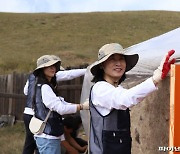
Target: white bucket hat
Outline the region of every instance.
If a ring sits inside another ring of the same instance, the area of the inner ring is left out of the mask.
[[[37,66],[33,73],[36,75],[39,69],[54,65],[55,63],[56,65],[56,72],[60,70],[61,59],[58,57],[54,55],[45,55],[41,56],[41,57],[37,59]]]
[[[126,72],[132,69],[137,63],[139,58],[138,54],[128,55],[126,50],[124,49],[123,48],[120,44],[116,43],[109,43],[111,44],[106,44],[99,49],[98,56],[98,60],[95,62],[90,66],[90,70],[93,75],[95,75],[100,68],[99,65],[100,64],[107,60],[111,55],[116,54],[120,54],[125,56],[126,65],[126,69],[125,72]]]

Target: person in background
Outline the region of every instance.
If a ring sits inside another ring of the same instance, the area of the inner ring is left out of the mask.
[[[36,144],[34,138],[34,134],[31,133],[29,129],[29,123],[31,119],[34,114],[34,112],[32,108],[33,95],[31,91],[29,90],[28,92],[28,89],[32,89],[33,86],[34,88],[35,82],[35,77],[33,73],[32,72],[29,76],[24,88],[24,94],[27,95],[27,99],[26,104],[24,111],[23,118],[25,127],[26,137],[25,135],[25,140],[23,148],[23,154],[30,154],[39,153],[36,147]],[[59,81],[63,81],[70,80],[83,75],[85,74],[86,69],[82,69],[66,70],[62,71],[62,69],[56,73],[56,80]],[[49,55],[55,60],[61,61],[62,60],[58,57],[54,55]]]
[[[88,141],[82,140],[84,139],[78,137],[79,131],[80,127],[81,129],[82,123],[81,119],[79,115],[71,115],[69,116],[65,116],[64,120],[63,118],[64,129],[64,133],[65,139],[72,147],[72,149],[76,150],[78,153],[82,153],[86,151],[88,143],[86,142]],[[71,154],[71,153],[67,147],[65,147],[66,151],[67,151],[66,154]]]
[[[98,60],[90,66],[90,70],[94,77],[92,82],[96,83],[91,87],[89,102],[90,100],[90,121],[91,119],[90,128],[90,154],[131,154],[131,145],[130,120],[129,108],[137,104],[143,100],[147,96],[152,92],[157,90],[157,84],[166,77],[170,69],[171,64],[175,63],[175,59],[169,60],[172,55],[174,54],[174,50],[169,51],[162,60],[159,67],[154,71],[153,76],[149,78],[143,82],[129,89],[125,89],[120,85],[126,78],[126,73],[134,67],[138,61],[138,54],[129,55],[123,48],[120,44],[116,43],[111,43],[105,45],[101,47],[98,53]]]
[[[65,138],[63,134],[63,138],[61,138],[61,146],[60,144],[61,148],[61,154],[79,154],[78,150],[77,150],[71,145],[70,144]]]
[[[30,89],[35,91],[34,99],[35,97],[34,105],[35,117],[39,118],[37,119],[45,120],[46,117],[49,111],[51,111],[51,113],[48,119],[44,130],[42,134],[38,134],[34,135],[36,142],[37,147],[40,154],[57,154],[61,153],[60,142],[60,137],[63,133],[64,131],[63,130],[62,115],[75,113],[81,110],[88,110],[89,108],[89,103],[88,101],[82,104],[74,104],[66,102],[63,98],[57,96],[57,87],[56,72],[59,71],[60,65],[60,60],[55,60],[49,55],[44,55],[37,59],[37,66],[33,73],[36,77],[36,81],[35,88]]]

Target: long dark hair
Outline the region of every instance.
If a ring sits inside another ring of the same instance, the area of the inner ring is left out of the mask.
[[[97,70],[95,75],[94,73],[94,76],[92,80],[92,82],[97,83],[95,82],[101,81],[105,81],[104,76],[104,70],[98,66],[99,67],[98,72]],[[126,78],[126,74],[124,73],[120,79],[118,83],[119,84],[125,80]]]
[[[37,84],[48,84],[52,89],[55,93],[57,95],[58,94],[57,90],[57,86],[56,75],[53,76],[51,80],[52,81],[48,81],[48,80],[45,75],[43,69],[44,68],[40,68],[36,74],[37,80]]]

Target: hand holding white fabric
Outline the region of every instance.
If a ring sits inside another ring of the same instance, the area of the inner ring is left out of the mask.
[[[84,103],[82,105],[82,110],[89,110],[89,99],[86,99]]]
[[[153,76],[154,77],[152,77],[155,82],[158,83],[159,83],[159,81],[163,80],[167,75],[170,69],[170,65],[175,63],[175,58],[174,58],[171,60],[169,60],[170,58],[175,52],[174,50],[170,50],[164,57],[161,62],[159,67],[154,71]]]

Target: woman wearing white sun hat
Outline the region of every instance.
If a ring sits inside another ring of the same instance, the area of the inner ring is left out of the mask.
[[[33,138],[33,134],[30,131],[28,126],[31,118],[34,114],[34,112],[32,109],[32,88],[35,82],[35,76],[32,74],[31,74],[28,79],[24,88],[24,91],[25,95],[28,95],[27,100],[26,106],[24,112],[24,120],[26,131],[26,136],[23,153],[30,154],[34,152],[36,146]],[[61,61],[60,58],[54,55],[45,55],[41,57],[37,61],[37,67],[34,73],[38,73],[39,71],[37,70],[42,69],[45,67],[47,67],[52,64],[55,63],[56,69],[56,75],[52,78],[56,80],[54,80],[54,84],[56,84],[56,81],[59,81],[70,80],[77,77],[84,75],[86,69],[77,69],[61,71],[59,70]],[[65,102],[63,98],[59,98],[61,99],[61,101]]]
[[[165,78],[170,69],[170,65],[174,63],[176,59],[169,60],[170,56],[176,52],[173,50],[169,51],[161,63],[157,70],[155,70],[153,76],[140,84],[134,87],[129,89],[125,89],[120,85],[126,78],[125,73],[132,69],[138,61],[138,54],[130,55],[123,48],[120,44],[116,43],[112,43],[104,45],[100,49],[98,55],[98,60],[90,66],[90,70],[94,77],[92,81],[96,84],[91,88],[89,102],[90,100],[90,121],[91,119],[90,128],[90,137],[89,154],[131,154],[131,144],[130,123],[130,119],[129,108],[135,105],[141,101],[149,94],[157,89],[156,85],[163,79]]]

